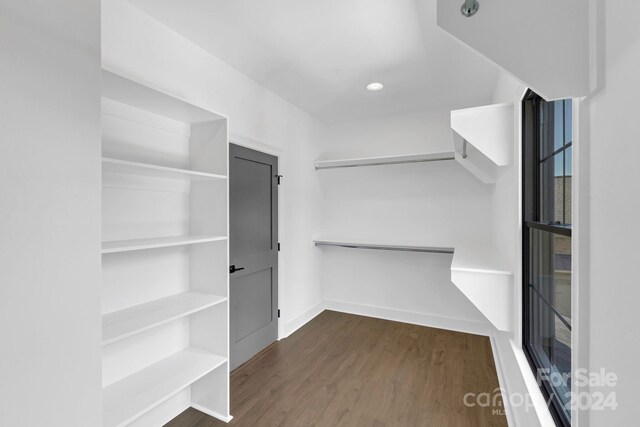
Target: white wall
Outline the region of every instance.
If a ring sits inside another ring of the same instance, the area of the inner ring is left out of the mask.
[[[519,257],[520,202],[519,195],[521,186],[520,175],[520,135],[521,131],[520,122],[520,101],[527,88],[505,72],[501,70],[496,86],[493,99],[493,103],[514,103],[514,127],[513,146],[511,164],[498,168],[497,177],[493,197],[493,239],[494,246],[501,254],[509,264],[513,266],[515,271]]]
[[[491,199],[492,187],[481,183],[455,161],[323,170],[318,172],[322,194],[322,225],[319,237],[329,240],[381,243],[390,242],[454,247],[459,243],[490,243],[492,224]],[[487,332],[487,320],[450,281],[451,255],[324,248],[319,250],[322,254],[322,281],[328,306],[390,316],[402,320],[458,329]],[[445,151],[452,151],[453,142],[447,109],[343,123],[330,126],[322,146],[322,159],[361,157]]]
[[[312,235],[319,214],[317,178],[311,162],[317,157],[316,144],[323,130],[322,124],[212,55],[123,0],[103,0],[102,5],[102,32],[103,66],[107,69],[183,99],[193,104],[228,116],[232,141],[256,145],[280,156],[280,173],[284,176],[280,192],[280,238],[281,242],[279,296],[282,315],[280,322],[280,336],[286,335],[303,320],[298,317],[315,313],[323,300],[318,275],[317,254],[311,243]]]
[[[583,162],[588,175],[585,183],[589,189],[589,197],[584,199],[584,207],[588,207],[588,217],[583,217],[590,253],[587,259],[582,262],[586,270],[589,289],[588,324],[589,367],[593,371],[603,368],[617,374],[619,379],[616,389],[619,406],[615,411],[590,411],[590,426],[631,425],[637,421],[637,401],[640,372],[638,357],[640,353],[640,338],[636,326],[638,322],[638,302],[640,298],[637,275],[639,230],[637,220],[640,216],[640,170],[637,165],[640,154],[638,139],[638,112],[637,95],[640,91],[640,82],[636,76],[640,65],[640,33],[637,22],[640,6],[638,2],[601,2],[599,19],[603,29],[604,47],[601,58],[604,71],[604,87],[581,104],[584,138],[580,138],[585,152]]]
[[[101,426],[101,374],[99,289],[100,283],[100,124],[99,1],[53,1],[0,2],[0,205],[0,335],[2,342],[0,359],[0,426]]]

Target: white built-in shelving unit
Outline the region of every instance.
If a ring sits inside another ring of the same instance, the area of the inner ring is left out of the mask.
[[[455,158],[458,162],[481,181],[487,184],[495,184],[498,167],[509,165],[512,160],[512,149],[514,138],[514,105],[510,103],[504,103],[451,111],[451,127],[453,131]]]
[[[464,167],[486,185],[496,183],[498,169],[512,163],[514,139],[514,105],[510,103],[483,106],[451,111],[451,126],[453,130],[455,159]],[[462,292],[487,318],[499,330],[511,330],[513,320],[513,271],[508,266],[499,252],[489,246],[459,245],[455,250],[451,266],[451,280]]]
[[[130,80],[105,71],[103,77],[102,122],[103,133],[102,244],[103,280],[102,285],[103,405],[103,426],[161,426],[190,406],[225,421],[229,421],[229,381],[228,230],[228,134],[226,118]]]
[[[512,163],[514,136],[514,104],[505,103],[451,111],[451,125],[454,137],[454,150],[450,152],[408,154],[392,156],[323,160],[315,161],[315,170],[392,165],[455,160],[483,183],[492,184],[496,182],[498,169]],[[507,331],[512,329],[513,319],[513,272],[504,261],[503,257],[493,247],[466,245],[458,241],[457,245],[445,245],[387,242],[359,241],[336,239],[319,239],[312,241],[316,247],[412,252],[452,255],[451,272],[451,281],[486,317],[499,330]]]
[[[514,283],[512,270],[496,250],[488,246],[471,246],[459,246],[455,248],[451,266],[451,279],[454,284],[485,316],[498,330],[507,331],[512,330],[513,314],[513,301],[514,295],[513,291]]]
[[[315,247],[332,247],[354,249],[412,252],[453,255],[451,265],[451,281],[485,316],[498,330],[507,331],[512,330],[513,273],[505,262],[503,257],[492,248],[487,246],[459,245],[455,247],[451,246],[410,244],[385,242],[379,243],[356,241],[322,240],[318,239],[313,241]]]

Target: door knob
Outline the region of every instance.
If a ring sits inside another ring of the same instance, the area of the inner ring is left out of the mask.
[[[242,267],[238,268],[237,269],[235,265],[231,265],[229,269],[230,274],[231,273],[236,273],[234,272],[238,271],[246,269]]]

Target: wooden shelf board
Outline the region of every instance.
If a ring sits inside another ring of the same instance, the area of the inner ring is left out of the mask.
[[[346,159],[324,160],[314,162],[316,170],[325,169],[351,167],[374,166],[426,162],[448,160],[454,160],[454,152],[441,152],[437,153],[427,153],[403,155]]]
[[[103,389],[103,427],[125,426],[172,397],[215,369],[223,365],[228,359],[194,348],[187,348],[142,370],[135,373]]]
[[[175,168],[151,164],[130,161],[103,157],[102,160],[103,168],[103,172],[125,174],[152,177],[187,180],[207,180],[228,179],[223,175],[209,173],[184,169]]]
[[[176,236],[152,238],[128,240],[116,241],[106,241],[102,242],[102,253],[105,254],[132,251],[167,247],[187,245],[212,242],[226,240],[227,238],[223,236],[212,236],[208,235],[194,236]]]
[[[227,297],[198,292],[185,292],[121,310],[103,315],[102,320],[102,344],[106,345],[145,331],[180,318],[185,317],[204,309],[208,308],[226,301]]]

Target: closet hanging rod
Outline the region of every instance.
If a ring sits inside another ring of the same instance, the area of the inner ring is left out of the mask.
[[[404,155],[366,158],[352,159],[323,160],[315,162],[315,170],[326,169],[345,168],[371,166],[393,165],[404,164],[443,161],[455,160],[455,152],[443,152],[439,153],[428,153]]]
[[[454,248],[448,247],[413,246],[399,245],[370,244],[322,241],[314,241],[315,246],[329,246],[356,249],[385,250],[394,251],[417,252],[433,253],[450,254],[454,254]]]

